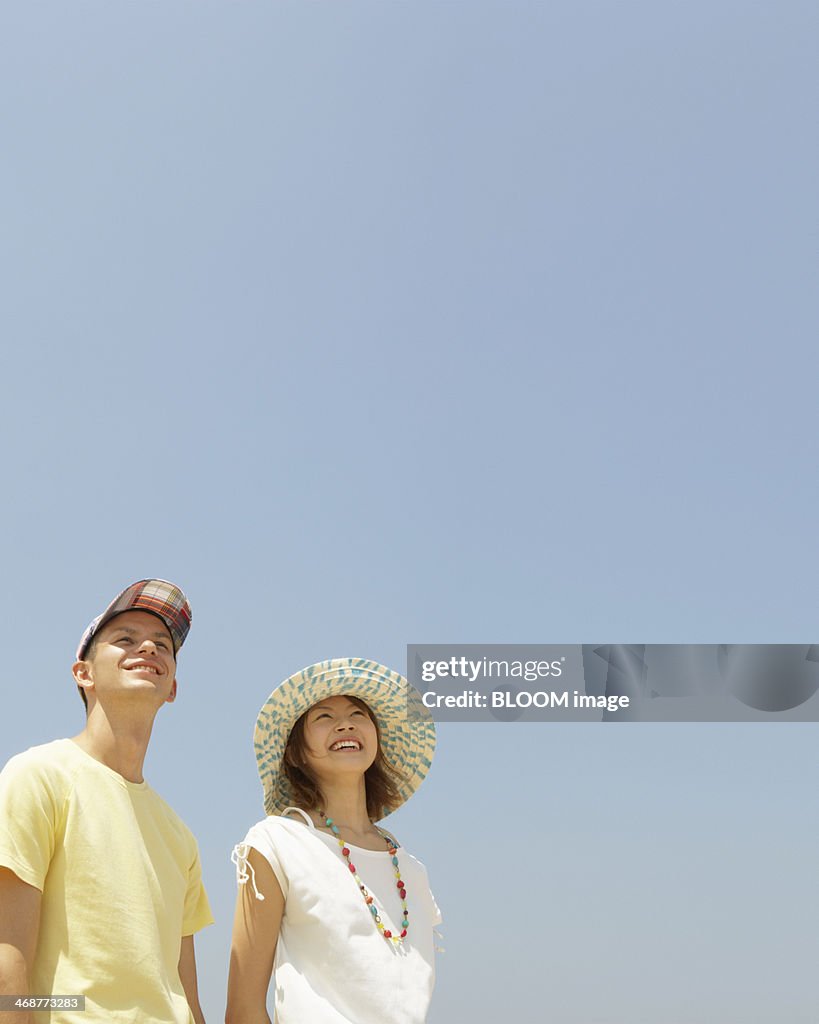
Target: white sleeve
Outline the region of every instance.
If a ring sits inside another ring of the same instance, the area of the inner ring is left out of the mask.
[[[251,879],[255,891],[258,896],[265,897],[256,887],[255,877],[252,866],[248,863],[247,858],[249,849],[253,848],[265,858],[270,865],[280,886],[285,899],[287,898],[289,887],[287,876],[278,854],[276,847],[275,835],[265,822],[260,822],[249,830],[244,840],[235,847],[231,858],[237,869],[237,880],[239,884],[244,884]]]

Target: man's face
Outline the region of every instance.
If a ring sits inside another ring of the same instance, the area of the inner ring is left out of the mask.
[[[160,705],[174,700],[176,693],[176,663],[171,635],[163,621],[151,613],[135,610],[122,613],[107,622],[97,634],[91,659],[74,664],[74,676],[79,685],[84,685],[89,696],[92,692],[98,701],[115,700]]]

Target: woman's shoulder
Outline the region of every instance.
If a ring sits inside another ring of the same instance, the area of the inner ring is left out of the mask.
[[[305,818],[298,815],[284,815],[271,815],[262,819],[251,827],[248,832],[248,837],[259,835],[275,836],[285,834],[298,835],[312,831]]]
[[[427,871],[425,864],[419,859],[404,847],[398,847],[398,856],[405,862],[409,861],[416,869],[426,875]]]
[[[405,846],[399,843],[396,843],[397,854],[402,872],[408,875],[412,874],[428,883],[428,872],[425,863],[414,854]]]

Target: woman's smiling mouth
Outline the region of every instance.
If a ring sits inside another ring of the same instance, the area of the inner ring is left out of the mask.
[[[344,739],[337,741],[331,745],[330,750],[332,751],[351,750],[360,751],[362,748],[360,741],[351,739]]]

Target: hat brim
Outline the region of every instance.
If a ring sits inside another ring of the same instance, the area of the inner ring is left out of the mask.
[[[258,770],[264,793],[265,810],[269,815],[278,814],[293,803],[293,794],[282,764],[287,740],[294,725],[301,715],[318,702],[331,696],[357,696],[369,706],[378,722],[383,755],[401,774],[402,780],[397,787],[400,801],[389,813],[405,802],[417,789],[428,773],[435,747],[435,726],[430,711],[424,706],[419,693],[399,674],[374,661],[354,657],[324,661],[307,667],[284,680],[271,694],[257,716],[254,739]]]

